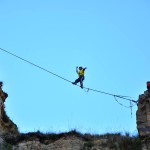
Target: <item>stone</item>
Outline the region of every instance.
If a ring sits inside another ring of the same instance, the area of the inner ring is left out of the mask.
[[[149,137],[150,135],[150,95],[149,91],[145,91],[143,95],[142,93],[139,97],[138,104],[138,109],[136,113],[136,119],[138,132],[141,138],[142,136],[145,139]],[[150,145],[149,143],[148,145],[146,140],[143,140],[142,145],[142,150],[150,150]]]

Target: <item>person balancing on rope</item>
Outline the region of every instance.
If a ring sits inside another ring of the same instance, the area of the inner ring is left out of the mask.
[[[80,87],[83,88],[84,72],[87,68],[85,67],[86,68],[81,67],[80,66],[78,71],[78,67],[76,67],[76,71],[79,77],[77,78],[79,79],[74,80],[76,81],[71,83],[76,85],[79,81],[80,83]]]
[[[150,81],[147,81],[146,85],[147,83],[147,89],[150,93]]]

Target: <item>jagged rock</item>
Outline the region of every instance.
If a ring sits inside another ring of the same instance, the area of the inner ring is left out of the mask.
[[[142,141],[142,150],[150,150],[150,139],[149,141],[150,133],[150,93],[148,90],[144,92],[145,93],[139,96],[138,105],[138,109],[136,113],[136,117],[137,127],[139,134],[142,139],[145,139],[143,140]]]
[[[7,115],[4,109],[4,105],[3,100],[0,96],[0,135],[9,134],[17,134],[15,135],[19,134],[18,130],[17,125],[12,122]]]
[[[83,139],[75,136],[67,136],[69,137],[59,139],[54,142],[51,143],[46,145],[41,143],[39,142],[41,141],[28,141],[19,143],[18,145],[13,147],[14,150],[26,150],[30,149],[37,150],[81,150],[85,147],[85,149],[89,150],[88,149],[88,147],[90,147],[92,149],[93,146],[93,150],[94,150],[94,145],[92,145],[92,147],[89,146],[90,145],[85,146],[85,142],[86,143]],[[100,140],[96,142],[95,146],[95,150],[98,150],[103,148],[106,149],[101,145],[104,143]],[[108,147],[107,148],[107,150],[111,150]]]
[[[149,91],[145,91],[144,94],[143,94],[139,96],[138,105],[138,109],[136,113],[137,127],[138,131],[140,136],[150,136],[150,95]]]

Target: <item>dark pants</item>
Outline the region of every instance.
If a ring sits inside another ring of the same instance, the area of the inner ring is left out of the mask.
[[[79,82],[80,82],[80,86],[83,87],[83,84],[84,76],[81,76],[77,79],[76,79],[74,83],[77,84]]]

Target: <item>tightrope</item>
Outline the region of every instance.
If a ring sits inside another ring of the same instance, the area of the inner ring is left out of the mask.
[[[61,76],[46,69],[40,66],[35,64],[36,63],[32,63],[32,62],[25,59],[7,50],[0,48],[1,51],[6,53],[19,59],[29,64],[42,70],[59,78],[66,81],[67,82],[71,83],[73,82]],[[87,90],[87,92],[91,91],[107,95],[112,96],[113,96],[118,103],[123,106],[124,106],[123,104],[119,103],[116,98],[124,99],[125,100],[130,101],[130,106],[128,107],[129,106],[125,106],[127,108],[131,108],[135,105],[133,105],[131,103],[132,102],[137,104],[137,101],[126,97],[129,97],[127,96],[118,95],[106,92],[105,92],[98,90],[90,88],[84,87],[82,88]],[[79,85],[75,85],[77,86],[81,87]]]

